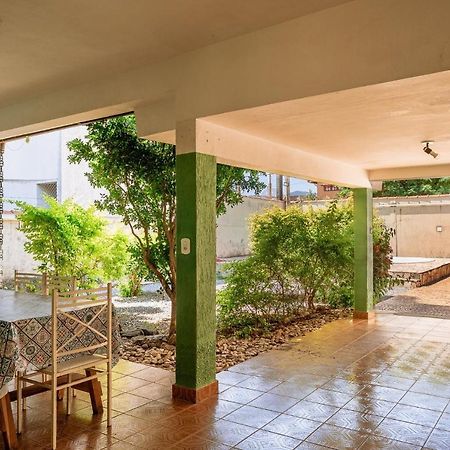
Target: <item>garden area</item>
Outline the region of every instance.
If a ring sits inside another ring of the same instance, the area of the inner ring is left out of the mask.
[[[52,275],[76,277],[78,287],[86,289],[114,280],[114,301],[123,339],[121,357],[132,361],[174,370],[176,334],[175,146],[138,139],[133,116],[124,116],[90,124],[85,139],[76,139],[69,143],[71,163],[87,162],[90,171],[86,174],[92,186],[102,191],[101,199],[89,208],[84,208],[69,200],[61,203],[47,197],[47,207],[36,207],[23,202],[15,202],[19,213],[20,227],[27,239],[25,247],[38,264],[38,272]],[[286,209],[272,208],[249,218],[251,255],[232,262],[218,262],[217,311],[217,371],[223,370],[265,351],[285,345],[291,340],[319,328],[330,321],[351,316],[353,301],[353,206],[351,196],[342,202],[331,202],[327,208],[303,210],[294,205]],[[240,203],[245,192],[261,192],[264,187],[258,172],[217,164],[217,215]],[[390,233],[379,217],[373,217],[374,293],[378,300],[397,282],[388,275],[391,261]],[[112,224],[104,218],[105,213],[121,220]]]

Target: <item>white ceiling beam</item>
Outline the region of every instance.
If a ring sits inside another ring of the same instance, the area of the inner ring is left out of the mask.
[[[135,108],[136,123],[138,135],[143,138],[148,138],[153,134],[174,130],[176,122],[175,121],[175,99],[173,96],[161,99],[155,102],[143,104]]]
[[[185,148],[177,148],[177,152],[182,153],[190,151],[194,148],[199,152],[216,156],[219,163],[240,167],[285,175],[298,178],[350,187],[371,187],[366,171],[358,167],[343,163],[337,160],[323,157],[291,147],[279,144],[244,133],[213,124],[204,120],[196,120],[196,135],[191,144],[187,144]],[[186,143],[190,140],[185,138],[182,142]]]
[[[408,179],[431,178],[450,177],[450,164],[442,164],[440,165],[418,166],[392,168],[369,170],[368,173],[369,179],[373,181],[404,180]]]

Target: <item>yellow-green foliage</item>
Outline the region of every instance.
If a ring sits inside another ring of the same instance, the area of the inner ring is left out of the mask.
[[[47,197],[46,202],[49,207],[38,207],[21,202],[16,203],[20,210],[19,219],[21,223],[21,230],[26,236],[25,250],[29,253],[40,263],[38,270],[52,274],[75,276],[83,287],[103,281],[118,280],[123,276],[128,260],[127,245],[129,240],[123,232],[112,234],[107,233],[105,220],[97,216],[93,207],[85,209],[70,200],[59,203],[54,199]]]

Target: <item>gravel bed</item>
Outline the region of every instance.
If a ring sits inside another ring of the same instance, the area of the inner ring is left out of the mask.
[[[216,370],[219,372],[255,356],[263,352],[286,345],[294,338],[318,329],[327,323],[340,318],[345,318],[351,315],[351,310],[338,310],[325,307],[319,307],[315,310],[286,325],[281,325],[266,336],[257,336],[246,339],[239,339],[235,337],[227,337],[218,335],[216,351]],[[171,370],[175,370],[175,347],[167,343],[164,334],[153,336],[139,336],[124,340],[121,352],[121,357],[128,360]]]
[[[157,330],[163,326],[170,316],[171,307],[171,303],[166,295],[158,292],[146,292],[145,294],[138,297],[123,298],[119,297],[114,297],[114,305],[116,309],[122,331],[127,331],[139,329],[144,329],[152,331]]]

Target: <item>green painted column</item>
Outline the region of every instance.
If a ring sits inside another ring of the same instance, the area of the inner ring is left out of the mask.
[[[217,383],[215,379],[216,310],[216,157],[199,153],[185,153],[176,156],[176,175],[177,215],[176,220],[177,234],[177,293],[176,370],[176,382],[173,388],[173,396],[196,402],[217,393]]]
[[[373,313],[373,253],[372,220],[373,205],[372,196],[372,189],[358,188],[353,190],[354,200],[354,260],[355,264],[354,271],[354,286],[355,292],[354,317],[359,318],[369,318]]]

